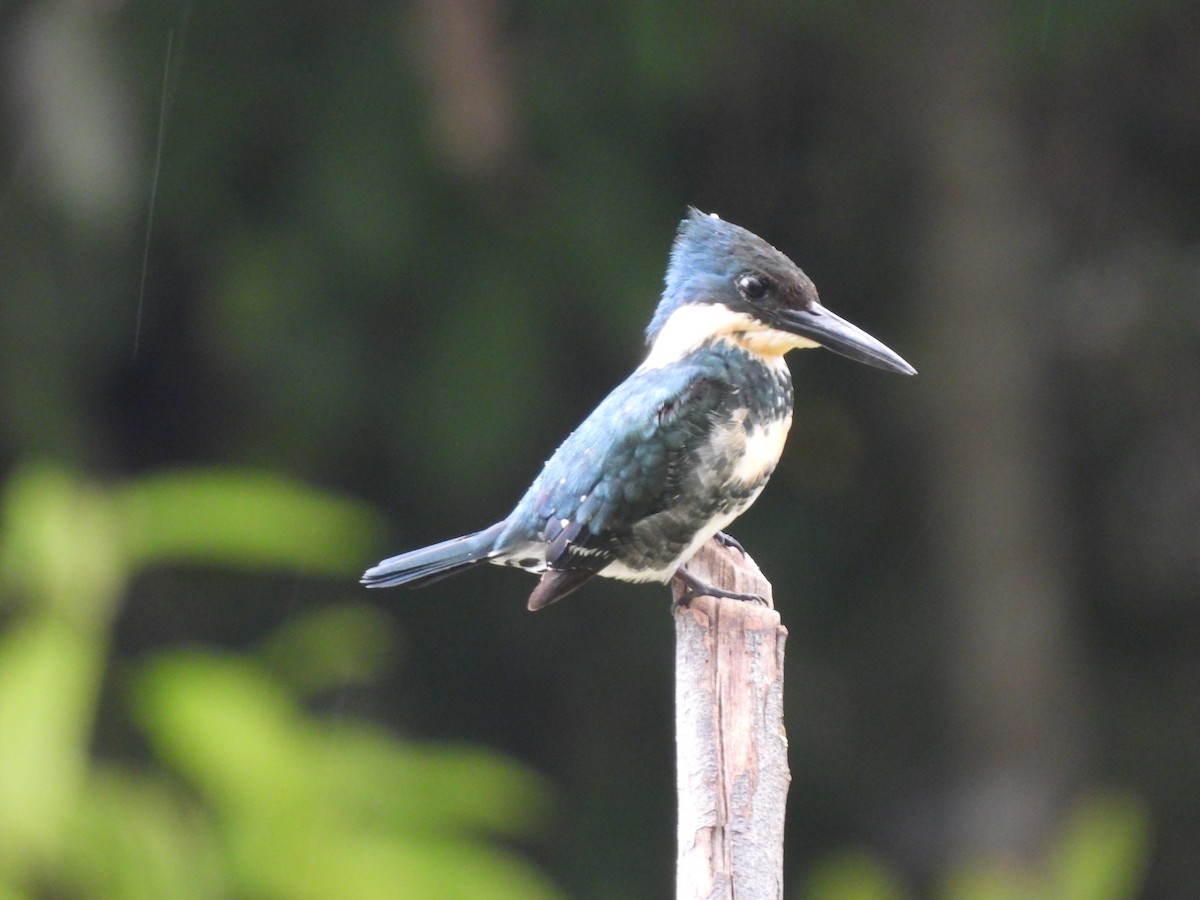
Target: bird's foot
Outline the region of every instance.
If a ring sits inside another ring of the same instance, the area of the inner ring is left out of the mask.
[[[683,582],[687,589],[675,602],[677,606],[686,607],[697,597],[706,596],[756,603],[765,606],[769,605],[767,600],[764,596],[757,594],[732,591],[704,583],[693,575],[684,567],[680,567],[674,575]]]
[[[737,550],[742,554],[748,556],[747,552],[743,546],[734,538],[730,535],[722,531],[718,531],[713,538],[721,545],[725,547]]]

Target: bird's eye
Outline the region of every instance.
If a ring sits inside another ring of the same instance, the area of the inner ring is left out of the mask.
[[[745,274],[738,278],[736,285],[743,296],[750,300],[758,300],[764,297],[768,291],[769,284],[763,277],[753,274]]]

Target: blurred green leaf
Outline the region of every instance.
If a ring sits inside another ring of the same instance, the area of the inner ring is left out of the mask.
[[[184,773],[220,808],[235,812],[291,804],[299,814],[307,808],[312,792],[308,775],[314,760],[297,733],[302,727],[298,710],[293,709],[284,691],[259,673],[250,663],[235,657],[222,658],[198,653],[180,653],[154,661],[134,688],[134,710],[160,756]]]
[[[944,879],[940,895],[948,900],[1051,900],[1043,897],[1040,872],[1011,862],[995,860],[987,860],[961,867],[952,872]]]
[[[341,575],[357,569],[378,522],[365,506],[320,492],[268,473],[232,472],[225,470],[185,470],[146,477],[124,488],[116,498],[126,522],[130,559],[141,565],[168,562],[188,562],[247,568],[274,566],[310,573]]]
[[[1126,791],[1111,790],[1090,795],[1077,804],[1044,861],[1023,865],[1011,860],[982,859],[946,873],[937,894],[950,900],[1130,900],[1138,895],[1146,870],[1149,848],[1149,818],[1143,803]],[[910,896],[899,879],[876,857],[864,851],[845,851],[825,857],[815,868],[797,896],[809,900],[898,900]]]
[[[1137,896],[1144,877],[1149,855],[1149,817],[1143,803],[1127,792],[1113,790],[1093,795],[1078,804],[1068,822],[1051,863],[1050,896],[1067,900],[1123,900]]]
[[[296,898],[300,900],[327,900],[331,897],[352,897],[356,900],[425,900],[436,897],[440,900],[542,900],[561,896],[531,867],[493,849],[454,840],[409,839],[401,843],[368,833],[345,829],[328,834],[312,835],[308,841],[283,844],[267,840],[245,847],[244,887],[253,896]]]
[[[422,833],[467,831],[515,836],[530,835],[544,819],[548,804],[547,788],[532,773],[493,753],[473,747],[449,745],[424,747],[397,743],[383,732],[362,725],[348,737],[342,728],[326,737],[338,739],[325,755],[328,789],[365,817],[388,823],[391,827]]]
[[[0,531],[0,569],[5,584],[17,594],[41,607],[85,621],[106,621],[126,580],[127,570],[122,548],[122,523],[108,496],[100,489],[87,485],[62,469],[45,463],[17,469],[6,485],[3,496]]]
[[[392,658],[398,638],[393,620],[379,610],[364,604],[350,604],[318,610],[291,618],[264,644],[260,656],[272,670],[278,672],[302,694],[309,695],[336,687],[365,684],[377,677]]]
[[[982,860],[959,868],[948,875],[943,884],[942,896],[956,900],[1126,900],[1137,897],[1142,884],[1148,855],[1149,821],[1143,805],[1127,792],[1112,790],[1085,797],[1077,804],[1043,859],[1024,866],[1012,861]]]
[[[868,852],[857,850],[846,850],[827,856],[818,863],[797,896],[803,900],[904,900],[909,894],[896,874],[888,870],[880,859]]]
[[[210,799],[234,851],[238,876],[252,894],[289,897],[551,897],[556,893],[533,868],[489,846],[485,834],[519,834],[528,830],[544,809],[546,793],[539,781],[524,769],[483,751],[452,748],[418,749],[398,742],[380,729],[345,720],[323,722],[303,713],[287,690],[246,659],[191,652],[174,654],[148,665],[134,692],[136,715],[161,757],[182,771],[202,795]]]
[[[75,885],[76,895],[120,898],[124,900],[187,900],[230,896],[212,822],[193,802],[152,775],[133,774],[110,767],[97,767],[91,774],[74,812],[64,856],[65,879]]]
[[[21,596],[0,639],[0,898],[15,897],[29,884],[62,896],[131,898],[252,896],[265,898],[554,897],[556,892],[535,868],[493,844],[495,836],[528,834],[546,809],[546,790],[532,773],[492,754],[464,748],[415,748],[377,728],[343,718],[324,722],[301,709],[296,690],[274,680],[250,657],[178,653],[149,664],[133,690],[134,709],[163,765],[184,775],[198,794],[178,792],[156,773],[135,774],[89,764],[88,748],[107,648],[107,625],[123,587],[137,566],[178,560],[249,567],[280,565],[317,573],[356,569],[374,520],[364,508],[271,476],[211,471],[164,474],[110,490],[98,488],[50,465],[19,470],[4,491],[0,554],[5,594]],[[264,648],[271,661],[305,691],[365,681],[383,666],[394,643],[387,620],[368,607],[326,610],[298,619]]]
[[[60,847],[63,822],[75,803],[86,768],[88,738],[101,669],[100,651],[92,639],[66,624],[46,617],[36,617],[9,630],[0,641],[0,867],[18,871],[44,862]]]

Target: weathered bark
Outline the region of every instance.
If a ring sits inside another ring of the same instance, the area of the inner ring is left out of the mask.
[[[678,833],[677,897],[681,900],[760,900],[776,900],[783,897],[783,833],[787,790],[790,780],[782,712],[785,629],[772,605],[703,596],[676,608],[676,719],[679,810]],[[771,602],[771,587],[749,556],[713,541],[700,551],[687,568],[704,583],[734,591],[759,594]],[[684,588],[677,581],[673,586],[674,597],[680,597]]]

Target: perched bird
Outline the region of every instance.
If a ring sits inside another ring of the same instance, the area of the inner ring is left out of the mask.
[[[362,575],[366,586],[423,585],[482,562],[518,567],[542,575],[527,604],[534,611],[565,597],[595,575],[635,582],[667,582],[678,574],[688,588],[685,599],[703,594],[758,599],[702,584],[687,572],[686,563],[714,535],[738,546],[721,531],[753,504],[777,465],[791,423],[793,390],[784,356],[789,350],[821,346],[877,368],[912,375],[916,370],[878,340],[822,307],[812,281],[785,255],[748,230],[692,208],[678,227],[661,300],[647,330],[648,355],[639,367],[602,402],[556,451],[507,518],[481,531],[388,558]]]

